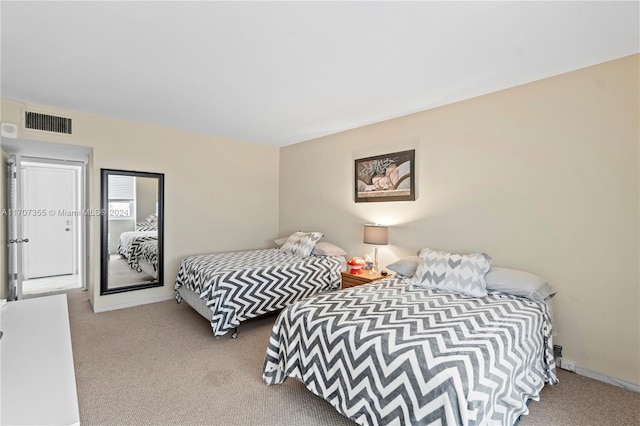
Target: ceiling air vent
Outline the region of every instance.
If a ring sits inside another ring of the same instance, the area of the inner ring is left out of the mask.
[[[25,128],[30,129],[39,130],[67,134],[72,134],[72,119],[63,117],[55,116],[33,112],[25,111]]]

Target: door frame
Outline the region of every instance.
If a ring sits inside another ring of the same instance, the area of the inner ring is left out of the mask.
[[[69,217],[73,222],[72,253],[72,275],[77,275],[82,276],[81,259],[84,257],[81,248],[82,241],[84,240],[81,227],[82,219],[82,213],[87,211],[81,208],[82,204],[83,190],[81,183],[83,174],[83,164],[70,161],[51,160],[41,158],[21,157],[21,173],[30,167],[37,168],[46,168],[73,171],[73,206],[71,210],[79,215]],[[26,195],[29,190],[29,183],[26,178],[25,174],[21,174],[22,181],[20,185],[22,191],[21,198],[23,208],[25,203]],[[23,262],[21,271],[23,282],[25,278],[25,272],[24,268],[26,259],[26,254],[23,249],[22,257]],[[23,218],[22,225],[23,238],[26,224]],[[23,246],[24,249],[29,250],[29,246]]]
[[[74,264],[77,265],[77,271],[80,281],[80,287],[83,291],[87,289],[88,275],[87,260],[88,246],[89,213],[90,211],[87,206],[87,177],[88,170],[86,161],[65,160],[53,159],[44,157],[28,156],[22,155],[19,164],[22,166],[26,163],[37,163],[45,165],[59,166],[68,166],[77,170],[76,176],[77,180],[75,189],[77,193],[78,201],[78,232],[74,239],[74,244],[77,248],[77,252],[74,255]],[[22,265],[19,261],[18,268],[18,280],[17,299],[22,299]],[[23,193],[18,193],[18,209],[23,208]],[[19,192],[23,192],[21,175],[18,179]],[[16,172],[22,174],[22,167]],[[19,229],[17,233],[22,234],[23,229]],[[20,238],[24,237],[20,234]]]
[[[7,175],[5,185],[2,189],[6,196],[8,213],[3,216],[4,225],[6,230],[6,246],[7,246],[5,259],[7,284],[6,287],[7,294],[5,296],[9,300],[17,300],[22,299],[22,250],[20,250],[18,244],[22,243],[20,230],[22,229],[22,217],[17,214],[13,215],[9,213],[12,209],[17,209],[21,203],[22,191],[20,185],[22,180],[18,178],[19,173],[21,156],[18,154],[10,154],[6,161],[6,165]]]

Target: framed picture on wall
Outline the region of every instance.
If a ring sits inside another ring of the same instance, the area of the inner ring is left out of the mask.
[[[359,159],[355,159],[355,202],[409,201],[415,201],[415,150],[403,151]]]

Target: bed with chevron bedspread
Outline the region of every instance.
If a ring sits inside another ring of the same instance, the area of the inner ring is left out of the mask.
[[[177,302],[182,302],[184,290],[195,293],[198,299],[206,304],[207,313],[215,336],[220,336],[237,327],[242,321],[281,309],[306,297],[322,292],[339,289],[341,279],[340,273],[344,264],[344,258],[340,256],[313,256],[301,257],[283,252],[277,249],[261,249],[256,250],[199,255],[186,258],[180,263],[175,286]]]
[[[263,368],[263,378],[266,384],[280,384],[290,376],[303,382],[310,391],[326,400],[343,415],[362,425],[402,424],[407,425],[447,424],[452,425],[514,425],[521,415],[528,414],[527,401],[539,399],[539,392],[546,383],[557,383],[552,347],[550,311],[545,303],[503,293],[493,292],[478,298],[413,286],[400,278],[388,278],[373,283],[313,297],[288,307],[279,314],[272,331]]]

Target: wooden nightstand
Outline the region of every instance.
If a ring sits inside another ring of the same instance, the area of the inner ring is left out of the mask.
[[[379,280],[390,276],[390,274],[385,276],[381,275],[380,272],[374,273],[368,270],[364,270],[361,274],[351,274],[347,271],[341,272],[342,276],[342,283],[341,288],[343,289],[369,283],[373,281]]]

